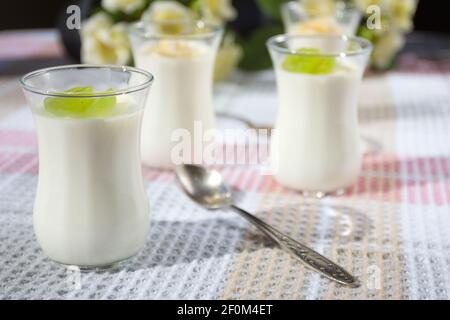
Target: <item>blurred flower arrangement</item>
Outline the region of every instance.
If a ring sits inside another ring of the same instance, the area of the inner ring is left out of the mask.
[[[263,25],[257,27],[244,37],[239,36],[230,26],[230,22],[236,19],[239,13],[229,0],[102,0],[101,4],[83,24],[80,34],[81,38],[81,59],[83,63],[108,64],[117,64],[124,65],[132,63],[132,56],[127,34],[127,23],[141,20],[166,21],[183,20],[189,18],[203,19],[226,26],[226,32],[217,56],[215,72],[215,79],[224,79],[238,66],[245,70],[258,70],[270,67],[271,63],[265,47],[265,40],[275,34],[283,33],[280,10],[282,4],[286,0],[254,0],[258,14],[263,16]],[[374,43],[374,49],[372,57],[372,66],[381,69],[385,69],[391,66],[396,55],[403,46],[405,34],[413,29],[412,21],[417,5],[417,0],[345,0],[360,9],[364,17],[358,30],[358,35],[366,38]],[[310,11],[319,10],[323,11],[331,10],[336,0],[295,0],[301,2],[305,9]],[[371,14],[366,9],[372,5],[377,5],[381,10],[381,29],[369,29],[366,23]]]
[[[388,69],[394,64],[395,58],[404,45],[405,41],[405,35],[413,29],[413,19],[417,8],[418,0],[354,0],[355,5],[363,12],[366,13],[361,23],[357,34],[369,40],[373,43],[374,47],[371,59],[371,64],[373,68],[380,69]],[[367,13],[367,8],[372,5],[377,5],[381,11],[381,27],[373,29],[368,28],[367,20],[370,14]]]
[[[117,64],[124,65],[132,63],[132,56],[127,34],[127,23],[140,20],[167,21],[183,21],[188,18],[197,18],[224,25],[236,17],[237,13],[233,7],[230,0],[181,0],[177,1],[165,0],[102,0],[101,5],[88,19],[84,21],[80,32],[81,40],[81,59],[83,63],[106,64]],[[225,34],[217,56],[215,72],[215,79],[225,78],[231,71],[235,69],[242,55],[242,48],[235,43],[234,33],[229,29]]]

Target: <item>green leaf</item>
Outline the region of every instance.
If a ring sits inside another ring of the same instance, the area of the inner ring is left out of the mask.
[[[189,8],[193,11],[195,15],[199,16],[201,15],[201,11],[202,1],[200,0],[195,0],[189,3]]]
[[[357,35],[366,39],[372,42],[374,41],[376,35],[374,31],[372,30],[371,30],[364,25],[362,25],[358,28]]]
[[[281,19],[281,4],[282,4],[287,1],[285,0],[256,0],[256,2],[259,6],[262,12],[269,16],[270,17],[279,20]]]
[[[240,39],[239,42],[244,52],[243,57],[238,67],[243,70],[254,71],[259,70],[271,68],[272,64],[271,59],[268,51],[266,47],[266,41],[272,36],[283,33],[283,27],[280,25],[272,25],[257,29],[246,39]]]
[[[177,2],[179,2],[184,5],[190,7],[188,6],[192,5],[190,4],[196,0],[177,0]]]

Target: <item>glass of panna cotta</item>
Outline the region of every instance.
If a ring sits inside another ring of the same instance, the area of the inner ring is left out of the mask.
[[[146,97],[154,77],[149,73],[135,68],[114,66],[70,65],[39,70],[25,75],[21,80],[22,87],[33,115],[37,132],[39,159],[39,174],[33,216],[34,229],[39,244],[51,260],[67,265],[74,265],[84,268],[108,267],[135,255],[144,245],[149,228],[149,205],[142,177],[139,143],[141,125]]]
[[[147,101],[147,107],[144,115],[141,144],[142,158],[143,163],[152,167],[169,168],[181,163],[173,152],[175,146],[179,142],[180,135],[188,134],[190,138],[190,150],[183,150],[183,163],[202,163],[201,147],[196,149],[194,135],[200,135],[201,140],[205,133],[215,129],[215,118],[212,93],[213,87],[213,73],[215,58],[222,34],[222,28],[202,21],[193,21],[189,20],[170,24],[172,22],[139,22],[131,26],[129,32],[133,55],[136,66],[151,72],[157,80],[152,89],[152,94]],[[214,141],[205,141],[206,144]]]
[[[283,4],[281,8],[282,21],[287,34],[329,34],[354,36],[362,17],[360,10],[354,6],[346,2],[342,1],[335,2],[331,8],[326,7],[316,12],[309,12],[303,5],[301,1],[290,1]]]
[[[275,178],[282,185],[320,197],[333,192],[341,193],[344,188],[354,183],[360,171],[361,161],[360,137],[358,129],[357,105],[362,77],[372,48],[371,43],[361,38],[329,35],[278,35],[269,39],[267,43],[275,69],[278,95],[278,109],[272,143],[271,156]]]

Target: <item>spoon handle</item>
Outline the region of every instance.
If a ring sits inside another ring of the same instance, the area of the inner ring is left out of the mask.
[[[230,207],[244,218],[260,229],[260,230],[274,241],[281,247],[293,255],[303,263],[318,272],[330,279],[347,286],[354,287],[359,287],[359,283],[358,280],[344,269],[327,258],[274,228],[248,212],[234,205]]]

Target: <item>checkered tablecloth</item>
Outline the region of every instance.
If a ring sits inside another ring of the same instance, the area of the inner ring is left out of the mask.
[[[193,203],[177,188],[172,172],[143,168],[147,190],[151,205],[151,230],[144,250],[119,269],[101,272],[79,273],[50,262],[37,244],[32,227],[32,208],[37,179],[37,148],[31,113],[27,108],[15,78],[0,77],[0,298],[149,299],[270,299],[448,299],[450,295],[450,80],[449,65],[417,60],[414,56],[406,56],[401,59],[399,70],[383,74],[370,74],[364,80],[359,108],[361,132],[366,150],[362,171],[357,182],[342,196],[319,200],[308,198],[280,186],[269,176],[261,176],[258,166],[219,166],[227,181],[235,188],[238,203],[261,218],[341,264],[361,279],[362,287],[355,289],[341,287],[308,270],[297,261],[264,239],[259,232],[233,213],[206,211]],[[275,79],[272,71],[253,74],[236,73],[229,81],[218,84],[215,89],[215,106],[218,111],[232,113],[261,125],[272,125],[276,109]],[[221,119],[221,128],[234,125],[231,120]]]

